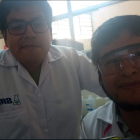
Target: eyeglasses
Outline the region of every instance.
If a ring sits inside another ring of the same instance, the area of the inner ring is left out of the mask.
[[[27,28],[28,23],[29,24],[34,32],[38,33],[42,33],[48,31],[48,25],[46,20],[33,20],[35,21],[27,22],[19,21],[11,22],[6,25],[6,27],[8,30],[10,34],[15,35],[20,35],[25,33]]]
[[[123,60],[126,59],[136,68],[140,68],[140,42],[139,44],[135,44],[127,46],[122,47],[118,49],[112,51],[102,56],[98,59],[98,67],[100,71],[103,75],[112,75],[119,74],[121,70],[123,67]]]

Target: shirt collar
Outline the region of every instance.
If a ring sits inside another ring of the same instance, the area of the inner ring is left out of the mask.
[[[50,50],[48,53],[48,62],[53,62],[59,59],[63,56],[56,48],[57,47],[52,46],[51,45]]]
[[[0,51],[1,52],[0,55],[0,65],[5,66],[18,66],[18,61],[11,53],[9,49],[5,50]],[[45,59],[48,59],[48,62],[53,62],[59,59],[63,56],[54,46],[51,46],[51,47]]]
[[[118,123],[118,122],[122,124],[122,128],[123,132],[121,132],[125,135],[123,136],[126,137],[132,136],[131,132],[130,132],[128,127],[123,120],[121,115],[119,111],[118,113],[118,109],[116,105],[113,101],[109,101],[109,102],[105,104],[105,105],[100,108],[100,110],[97,115],[97,119],[99,119],[103,121],[112,125],[114,121],[117,123]]]
[[[112,124],[113,124],[113,119],[115,112],[115,103],[112,101],[110,101],[103,106],[101,108],[97,116],[97,118],[107,123]]]
[[[18,61],[16,59],[11,53],[9,49],[5,50],[2,50],[0,53],[0,65],[5,66],[17,66],[18,65]]]
[[[129,128],[124,121],[118,107],[116,105],[115,110],[115,115],[116,113],[115,118],[116,122],[118,125],[120,129],[126,138],[127,137],[132,136],[132,133],[131,133]]]

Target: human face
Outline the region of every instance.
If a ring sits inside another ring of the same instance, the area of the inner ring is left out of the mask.
[[[20,35],[11,35],[6,29],[6,38],[4,38],[6,46],[7,46],[15,58],[21,62],[26,68],[26,65],[30,65],[31,66],[35,64],[41,64],[43,60],[48,52],[50,48],[51,36],[51,31],[49,30],[45,32],[41,33],[37,33],[33,31],[30,25],[28,25],[25,33]],[[22,7],[17,10],[12,10],[8,16],[7,17],[7,23],[11,22],[18,21],[18,20],[26,22],[30,22],[36,19],[47,20],[45,15],[41,9],[41,8],[34,5],[30,6],[26,6]]]
[[[102,78],[104,86],[109,96],[117,103],[126,107],[122,109],[127,109],[128,106],[133,108],[134,109],[138,107],[136,106],[140,106],[140,69],[135,67],[136,66],[132,65],[128,59],[124,59],[123,62],[123,67],[120,72],[119,74],[109,75],[102,75]],[[101,56],[113,50],[120,48],[124,46],[140,43],[140,37],[131,35],[129,32],[124,32],[122,33],[121,33],[119,38],[114,40],[113,42],[108,45],[103,47],[100,52],[100,56]]]

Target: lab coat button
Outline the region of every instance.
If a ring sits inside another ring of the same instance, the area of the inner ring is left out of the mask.
[[[44,129],[44,133],[48,133],[48,129]]]
[[[41,98],[43,96],[40,94],[38,94],[38,97]]]

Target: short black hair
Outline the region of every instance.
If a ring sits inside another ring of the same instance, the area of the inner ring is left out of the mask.
[[[96,31],[94,32],[91,40],[92,54],[91,58],[94,65],[97,66],[97,62],[99,57],[99,52],[102,47],[111,43],[114,39],[118,38],[120,34],[124,31],[129,31],[132,35],[139,36],[140,36],[140,16],[136,15],[126,15],[122,16],[117,16],[108,20],[102,24],[102,25],[98,27]]]
[[[17,9],[26,5],[35,5],[40,6],[43,11],[45,14],[48,24],[48,25],[51,30],[52,18],[52,10],[48,2],[47,1],[37,0],[1,0],[0,5],[0,28],[1,32],[5,32],[6,30],[6,19],[7,17],[10,13],[12,9],[17,10],[19,10]]]

